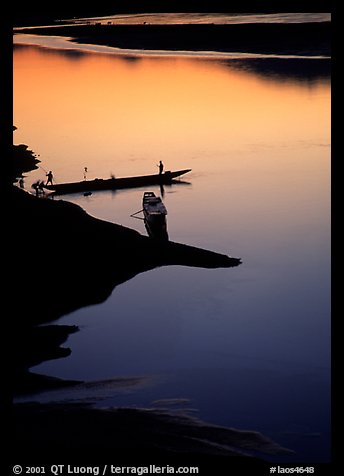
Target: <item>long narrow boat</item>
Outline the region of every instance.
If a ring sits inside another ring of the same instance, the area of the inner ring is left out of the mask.
[[[167,171],[161,174],[117,178],[85,180],[79,182],[61,183],[56,183],[52,185],[46,185],[45,188],[52,191],[57,195],[82,192],[89,192],[103,190],[113,190],[126,188],[143,187],[154,185],[160,185],[178,183],[174,179],[191,171],[191,169],[183,169],[185,170],[173,171]]]

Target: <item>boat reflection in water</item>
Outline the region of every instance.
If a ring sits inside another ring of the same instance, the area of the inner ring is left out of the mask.
[[[168,240],[167,226],[166,221],[167,210],[160,197],[156,196],[154,192],[144,192],[142,204],[143,208],[144,220],[145,226],[149,236],[152,238],[162,240]]]

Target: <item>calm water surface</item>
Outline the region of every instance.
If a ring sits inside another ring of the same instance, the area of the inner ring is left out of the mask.
[[[99,380],[121,377],[143,377],[139,386],[116,389],[106,384],[96,386],[88,396],[100,398],[99,405],[165,405],[176,399],[200,418],[217,424],[260,431],[297,453],[283,460],[327,461],[329,457],[330,373],[330,83],[327,75],[306,73],[314,63],[301,62],[292,69],[271,60],[258,63],[221,59],[177,57],[132,57],[17,46],[14,52],[14,103],[15,143],[25,143],[41,157],[41,168],[26,177],[26,187],[45,176],[44,170],[53,170],[57,182],[82,180],[84,167],[88,167],[88,178],[156,173],[160,158],[168,169],[192,168],[186,183],[164,188],[164,202],[168,210],[169,239],[243,258],[239,268],[210,270],[175,266],[160,268],[140,275],[116,288],[107,302],[78,310],[57,322],[80,325],[80,331],[70,337],[66,345],[73,349],[70,357],[38,365],[32,370],[63,378]],[[95,216],[134,228],[145,235],[144,223],[129,216],[140,209],[143,189],[66,196]],[[85,397],[76,391],[37,395],[38,400]],[[37,245],[36,253],[27,257],[28,273],[33,262],[46,262]],[[159,187],[149,188],[160,195]]]

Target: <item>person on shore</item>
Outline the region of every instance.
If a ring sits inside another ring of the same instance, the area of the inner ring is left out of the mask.
[[[39,180],[32,184],[32,188],[35,190],[37,198],[38,197],[41,195],[44,195],[44,182],[43,180]]]
[[[46,185],[48,185],[50,183],[52,186],[53,184],[53,176],[52,171],[48,171],[50,172],[47,174],[46,173],[47,179]]]
[[[45,194],[44,189],[44,181],[42,180],[38,182],[38,191],[39,193],[37,194],[43,196]]]
[[[161,175],[163,172],[164,166],[161,160],[159,162],[158,168],[159,166],[159,174]]]
[[[32,184],[32,188],[35,190],[37,198],[39,195],[39,181],[38,181]]]

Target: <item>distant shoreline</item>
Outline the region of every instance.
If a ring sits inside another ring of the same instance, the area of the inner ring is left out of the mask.
[[[53,26],[15,29],[17,33],[68,37],[76,43],[85,44],[101,45],[118,48],[141,50],[151,50],[186,51],[199,52],[203,51],[272,54],[314,56],[331,56],[331,22],[315,22],[313,23],[301,23],[279,24],[275,23],[218,25],[214,24],[166,25],[116,25],[112,24],[94,25]]]

